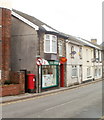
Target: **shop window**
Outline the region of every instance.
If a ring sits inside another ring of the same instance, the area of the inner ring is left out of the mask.
[[[57,36],[48,34],[46,34],[44,38],[44,52],[47,53],[57,53]]]
[[[77,66],[72,66],[72,77],[77,77]]]
[[[47,66],[42,66],[42,88],[46,88],[50,87],[57,86],[57,67],[54,65],[51,65]]]

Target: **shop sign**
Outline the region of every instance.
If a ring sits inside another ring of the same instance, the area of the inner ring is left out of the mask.
[[[45,74],[47,75],[43,75],[42,78],[42,88],[46,88],[50,87],[58,85],[57,84],[57,83],[55,79],[53,79],[53,74]]]
[[[49,65],[59,65],[59,61],[48,61]]]

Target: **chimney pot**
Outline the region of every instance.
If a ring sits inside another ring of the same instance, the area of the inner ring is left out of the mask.
[[[97,39],[91,39],[91,42],[95,44],[97,44]]]

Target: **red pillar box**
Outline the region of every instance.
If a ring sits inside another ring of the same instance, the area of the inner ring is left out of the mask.
[[[28,75],[28,80],[27,85],[28,83],[27,87],[28,85],[28,92],[30,93],[34,93],[35,91],[35,74],[28,74],[27,77]]]

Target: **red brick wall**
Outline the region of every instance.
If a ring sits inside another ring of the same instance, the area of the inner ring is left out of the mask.
[[[2,70],[2,27],[0,27],[0,70]],[[0,26],[2,26],[2,9],[0,9]],[[1,83],[1,72],[0,74],[0,85]]]
[[[19,84],[15,84],[5,85],[1,86],[0,89],[2,89],[2,94],[1,92],[0,96],[7,96],[21,94],[25,92],[25,76],[23,72],[10,72],[10,77],[12,77],[11,82],[13,83],[17,83]]]
[[[2,22],[1,20],[2,26],[2,82],[3,84],[5,80],[9,80],[10,78],[9,79],[10,64],[10,47],[11,33],[11,11],[7,9],[3,8],[0,10],[1,13],[2,11]]]
[[[5,96],[16,95],[21,93],[20,90],[20,84],[12,84],[10,85],[6,85],[2,86],[2,95],[0,95],[1,96]]]

